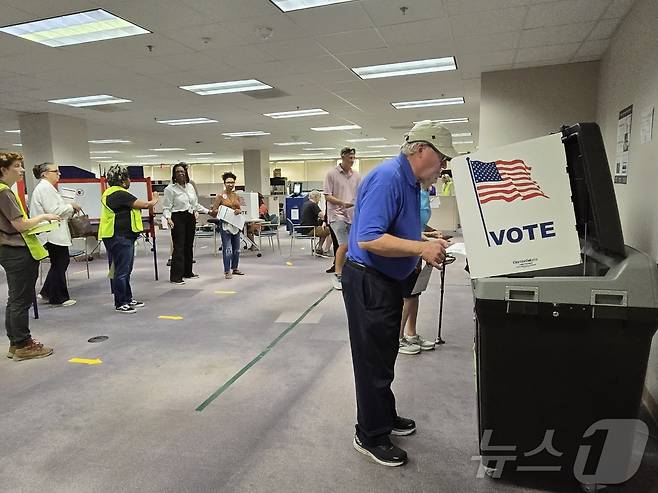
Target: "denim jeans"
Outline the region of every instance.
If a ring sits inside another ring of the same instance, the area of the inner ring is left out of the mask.
[[[220,229],[220,233],[222,241],[222,252],[223,256],[224,272],[229,272],[238,269],[239,258],[240,254],[240,233],[232,234],[224,229]]]
[[[114,265],[114,274],[111,280],[111,287],[114,295],[115,307],[119,307],[132,301],[132,292],[130,284],[130,278],[134,263],[134,247],[135,239],[118,236],[103,239],[104,244],[108,254],[108,259],[110,266]]]
[[[5,328],[11,345],[21,348],[27,344],[31,337],[29,327],[29,316],[28,312],[34,298],[36,281],[38,277],[39,262],[33,259],[27,247],[4,246],[0,247],[0,262],[6,273],[8,288],[8,296],[5,317]]]

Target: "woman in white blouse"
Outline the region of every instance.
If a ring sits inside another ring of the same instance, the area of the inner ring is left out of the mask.
[[[41,297],[53,305],[70,306],[75,304],[76,300],[70,298],[67,286],[66,273],[70,260],[69,255],[69,248],[72,244],[68,221],[75,213],[81,210],[80,205],[73,203],[66,203],[55,187],[60,177],[60,172],[57,165],[53,163],[43,163],[33,167],[33,175],[39,180],[31,196],[30,205],[30,215],[34,217],[41,214],[55,214],[61,218],[60,226],[55,230],[39,235],[39,239],[49,253],[50,263],[50,268],[45,281],[40,292]]]
[[[171,183],[164,189],[163,213],[171,230],[173,249],[170,270],[170,282],[176,284],[185,284],[185,278],[198,278],[199,276],[193,273],[193,250],[196,220],[198,213],[208,214],[208,209],[199,204],[197,195],[194,188],[190,182],[186,163],[179,163],[173,167]]]

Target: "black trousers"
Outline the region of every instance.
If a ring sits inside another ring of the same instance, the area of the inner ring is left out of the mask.
[[[49,254],[50,264],[50,268],[40,292],[43,297],[49,300],[50,304],[60,304],[66,301],[70,298],[67,286],[66,276],[66,272],[70,262],[69,251],[69,247],[57,245],[47,242],[45,246]]]
[[[193,275],[193,248],[195,236],[195,230],[196,220],[194,214],[187,212],[175,212],[171,214],[174,226],[171,231],[173,246],[172,260],[170,270],[170,281],[180,281],[184,277],[189,277]]]
[[[379,273],[375,270],[347,261],[342,272],[342,292],[347,314],[356,390],[357,414],[356,433],[360,440],[367,445],[376,445],[391,432],[396,414],[395,396],[390,388],[394,378],[394,368],[399,346],[399,334],[402,314],[404,281],[397,281]]]
[[[337,250],[339,247],[338,241],[336,236],[333,230],[329,224],[327,223],[331,235],[333,247],[334,257],[334,265],[335,263],[335,258]]]
[[[5,326],[10,345],[22,348],[28,343],[31,337],[29,326],[29,309],[33,302],[35,286],[38,276],[39,262],[33,259],[27,247],[15,247],[2,245],[0,249],[0,262],[6,273],[8,288],[8,297],[5,315]]]

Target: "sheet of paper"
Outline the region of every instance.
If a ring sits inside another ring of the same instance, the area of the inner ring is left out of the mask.
[[[228,223],[233,225],[242,230],[245,222],[245,218],[243,214],[235,214],[233,209],[227,207],[222,205],[218,211],[218,219],[224,220]]]
[[[51,221],[47,222],[43,222],[34,227],[29,229],[26,233],[30,235],[34,235],[55,230],[60,226],[60,221]]]
[[[433,270],[433,266],[427,263],[420,273],[415,284],[413,289],[411,293],[413,295],[420,293],[426,290]]]
[[[466,252],[465,245],[462,241],[461,243],[456,243],[452,245],[451,245],[446,249],[446,253],[453,254],[457,254],[466,256]]]
[[[654,116],[654,107],[652,106],[642,113],[641,118],[641,126],[640,130],[641,134],[641,143],[644,144],[652,142],[652,131]]]
[[[299,209],[295,208],[291,209],[291,220],[295,221],[298,220],[299,220]]]

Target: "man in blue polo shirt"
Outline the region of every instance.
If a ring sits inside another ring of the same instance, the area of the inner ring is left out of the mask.
[[[438,268],[445,257],[445,240],[421,241],[419,182],[430,179],[436,181],[445,162],[457,154],[453,147],[451,134],[446,128],[429,121],[416,123],[407,135],[399,156],[384,162],[371,171],[363,180],[358,192],[349,240],[348,255],[342,277],[343,296],[347,314],[356,388],[357,414],[356,432],[353,443],[354,448],[382,465],[399,466],[407,462],[407,453],[393,444],[388,435],[409,435],[416,431],[414,420],[398,416],[391,387],[394,376],[394,366],[399,346],[399,331],[402,315],[403,295],[420,258]]]

